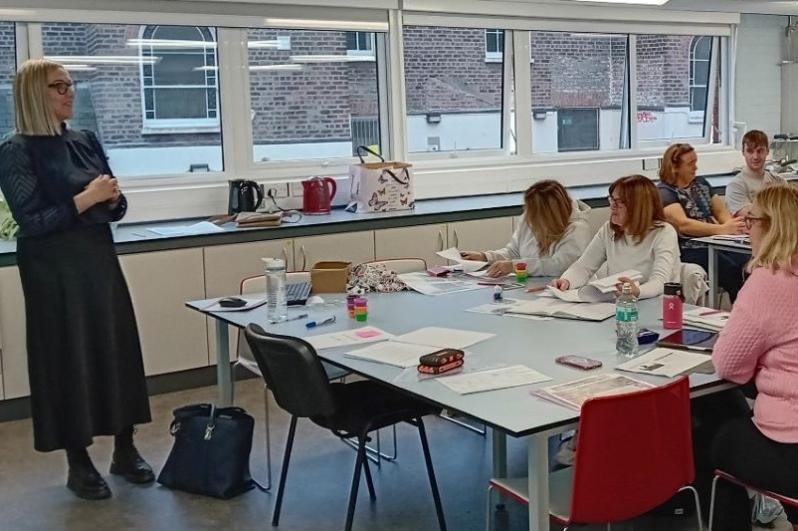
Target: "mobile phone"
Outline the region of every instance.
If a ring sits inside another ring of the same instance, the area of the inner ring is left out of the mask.
[[[462,350],[451,348],[446,348],[421,356],[419,359],[420,364],[431,367],[438,367],[460,360],[464,359],[464,353]]]
[[[555,359],[556,363],[573,367],[583,370],[589,370],[601,367],[602,363],[601,361],[580,356],[570,355],[565,356],[561,356]]]

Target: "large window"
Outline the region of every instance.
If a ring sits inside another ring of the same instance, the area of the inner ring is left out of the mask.
[[[403,30],[404,40],[404,60],[407,110],[408,152],[495,150],[503,148],[502,117],[504,66],[502,61],[486,62],[486,29],[405,26]],[[492,47],[504,40],[502,30],[491,30]]]
[[[145,127],[186,127],[191,128],[218,127],[218,95],[216,45],[213,30],[205,27],[149,26],[142,28],[140,46],[141,59],[142,101]]]
[[[295,30],[249,29],[248,34],[250,92],[254,158],[255,162],[351,157],[359,144],[380,149],[379,105],[376,61],[369,55],[351,55],[352,32]],[[374,42],[375,34],[358,32],[357,36],[364,35],[365,42]],[[290,50],[280,46],[280,42],[290,42]]]
[[[197,120],[219,122],[215,80],[215,65],[206,62],[215,60],[215,44],[205,39],[214,32],[207,28],[144,27],[136,25],[49,23],[41,25],[44,55],[63,64],[77,82],[75,115],[70,125],[75,128],[87,128],[97,132],[109,156],[111,167],[117,176],[169,175],[190,172],[214,172],[223,170],[221,139],[218,124],[212,128],[198,126]],[[148,121],[172,120],[170,127],[153,129]]]
[[[531,55],[532,127],[533,151],[537,153],[549,153],[583,151],[611,151],[629,147],[628,129],[624,126],[626,115],[628,40],[627,35],[591,34],[535,31],[530,34]]]
[[[711,95],[709,90],[713,62],[719,64],[712,56],[713,38],[705,36],[657,35],[637,35],[637,68],[636,72],[637,84],[637,128],[639,140],[666,143],[679,139],[700,139],[706,136],[707,119],[712,119],[711,124],[717,127],[719,120],[708,103]],[[713,97],[718,94],[716,85]]]
[[[13,76],[16,69],[15,36],[15,24],[6,22],[0,22],[0,138],[15,129],[13,98],[12,90]]]

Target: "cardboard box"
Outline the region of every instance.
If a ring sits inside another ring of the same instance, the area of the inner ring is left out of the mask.
[[[352,262],[339,261],[324,261],[315,263],[311,270],[312,293],[345,293],[347,281]]]

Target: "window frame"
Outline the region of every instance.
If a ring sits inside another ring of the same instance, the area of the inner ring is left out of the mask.
[[[356,57],[367,57],[376,62],[376,40],[374,32],[352,31],[354,32],[345,32],[355,34],[355,41],[357,44],[357,48],[351,49],[347,43],[347,48],[346,52],[347,56]],[[360,48],[360,38],[363,33],[367,35],[366,39],[369,43],[369,47],[364,49]]]
[[[689,69],[688,78],[689,104],[691,112],[706,112],[709,96],[709,77],[711,70],[713,44],[710,36],[695,36],[691,41],[689,53]],[[707,83],[702,85],[697,84],[695,80],[696,78],[697,63],[707,63],[705,68],[708,67],[710,71],[707,74]],[[709,39],[709,50],[707,58],[697,58],[695,53],[699,43],[704,39]],[[694,89],[703,88],[706,92],[703,103],[704,109],[697,109],[695,105],[695,98]]]
[[[216,27],[187,25],[182,27],[195,29],[203,37],[203,41],[213,43],[210,47],[202,46],[201,51],[193,55],[202,55],[205,66],[217,67],[213,75],[213,85],[208,84],[209,70],[205,74],[206,85],[155,85],[155,65],[145,65],[143,59],[139,65],[142,123],[142,135],[163,134],[220,133],[220,123],[219,78],[218,73],[219,59],[217,51]],[[155,103],[155,92],[168,89],[204,89],[206,114],[210,114],[212,110],[208,104],[210,90],[214,91],[215,117],[197,118],[158,118]],[[169,27],[173,25],[142,24],[139,30],[139,39],[152,39],[160,27]],[[167,50],[159,50],[157,46],[151,44],[147,45],[140,43],[138,47],[138,56],[142,59],[147,56],[144,52],[149,52],[149,56],[153,56],[157,53],[171,53]],[[215,65],[208,65],[207,56],[209,52],[206,48],[211,48],[214,56]],[[153,108],[150,108],[146,91],[151,91]],[[148,66],[151,70],[151,74],[146,74]],[[149,78],[152,84],[146,85]],[[207,36],[215,40],[208,41]],[[153,117],[148,116],[152,113]]]
[[[506,47],[506,30],[495,28],[485,28],[485,62],[496,63],[504,61],[504,50]],[[497,48],[495,51],[491,51],[489,46],[491,39],[495,39]]]

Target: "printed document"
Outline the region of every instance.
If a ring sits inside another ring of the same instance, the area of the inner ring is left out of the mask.
[[[434,296],[486,288],[476,283],[475,279],[459,277],[433,277],[423,272],[414,272],[397,275],[408,287],[422,294]]]
[[[189,225],[166,227],[148,227],[147,230],[159,235],[166,236],[189,235],[198,235],[217,232],[225,232],[224,229],[210,222],[204,221]]]
[[[636,282],[642,279],[642,275],[639,271],[633,270],[627,270],[620,273],[608,276],[601,279],[595,280],[582,287],[563,291],[551,286],[547,286],[547,293],[563,301],[575,303],[584,303],[605,302],[613,299],[613,294],[616,290],[616,286],[619,278],[624,277],[628,278]]]
[[[522,301],[515,305],[510,306],[505,313],[510,314],[522,314],[595,321],[602,321],[615,315],[615,305],[611,303],[576,303],[560,301],[552,298],[539,297],[532,300]]]
[[[363,344],[372,343],[389,339],[394,336],[375,327],[367,327],[362,328],[329,333],[306,337],[304,339],[309,343],[317,350]]]
[[[718,332],[723,329],[730,316],[729,312],[717,310],[709,308],[700,307],[684,311],[683,316],[684,323],[693,326]]]
[[[450,389],[460,394],[468,394],[528,385],[551,380],[551,378],[523,365],[516,365],[508,367],[441,377],[435,379]]]
[[[573,409],[580,410],[583,403],[591,398],[631,392],[650,388],[654,385],[619,374],[599,374],[570,382],[546,387],[536,391],[533,394]]]
[[[419,345],[389,341],[378,343],[361,349],[348,352],[343,356],[350,358],[368,361],[390,365],[402,368],[414,367],[420,364],[419,358],[424,355],[437,351],[438,347],[423,345]]]
[[[488,262],[480,261],[467,260],[461,257],[459,250],[455,247],[454,247],[435,253],[439,256],[455,263],[460,266],[464,272],[471,272],[479,270],[488,265]]]
[[[661,348],[656,348],[647,353],[617,366],[617,370],[667,377],[671,378],[689,371],[711,360],[711,356],[706,354]]]
[[[441,348],[449,348],[464,349],[477,343],[493,337],[494,334],[462,330],[438,327],[426,327],[399,336],[395,336],[392,340],[398,342],[430,346]]]

